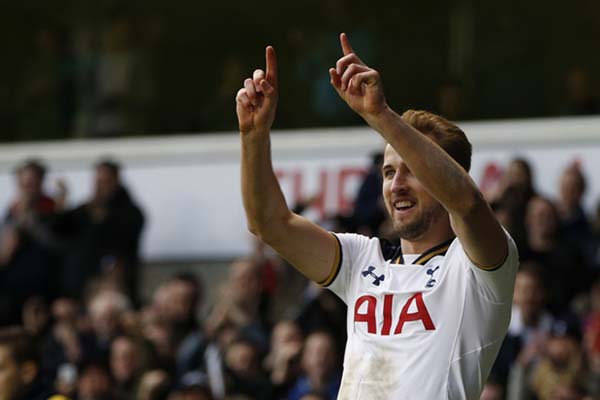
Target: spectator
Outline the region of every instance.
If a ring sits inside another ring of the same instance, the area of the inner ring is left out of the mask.
[[[524,369],[530,368],[541,355],[543,343],[551,328],[553,319],[549,312],[545,309],[547,294],[544,286],[542,266],[529,262],[521,265],[516,278],[511,319],[508,332],[493,368],[493,372],[500,383],[506,383],[509,371],[517,363]]]
[[[55,271],[57,262],[55,250],[56,242],[51,234],[50,225],[55,214],[55,201],[42,190],[47,168],[37,160],[28,160],[17,167],[15,173],[17,181],[17,196],[6,213],[0,239],[0,325],[18,323],[21,315],[21,306],[27,298],[36,295],[49,299],[53,294]]]
[[[271,343],[270,352],[266,357],[264,362],[265,368],[270,374],[270,379],[278,398],[287,393],[300,374],[300,361],[303,343],[303,336],[299,326],[294,321],[281,321],[275,325],[271,337]]]
[[[61,326],[64,324],[56,317],[53,325],[50,310],[48,305],[43,298],[35,296],[27,300],[23,307],[22,325],[25,330],[35,341],[39,346],[43,355],[40,359],[39,366],[41,378],[45,384],[51,384],[53,379],[57,374],[60,365],[68,363],[68,358],[74,359],[79,357],[80,353],[79,342],[69,343],[69,336],[61,333]],[[64,340],[64,344],[59,340]],[[61,390],[58,386],[56,390]]]
[[[57,231],[69,241],[69,248],[65,256],[61,278],[61,293],[79,299],[82,294],[82,289],[92,278],[101,274],[109,274],[120,283],[135,302],[137,294],[137,278],[139,258],[138,249],[144,218],[142,212],[132,199],[127,189],[121,181],[119,164],[110,160],[103,160],[95,165],[95,180],[94,193],[89,201],[61,215],[57,224]]]
[[[112,340],[110,354],[110,369],[115,385],[115,391],[119,397],[125,400],[129,399],[134,400],[137,386],[145,368],[149,367],[148,358],[143,356],[144,351],[140,342],[129,336],[120,336]]]
[[[336,343],[338,352],[342,355],[347,336],[346,331],[346,305],[336,296],[332,292],[321,287],[311,282],[308,286],[306,292],[307,301],[300,312],[296,320],[303,332],[306,336],[315,331],[328,331],[339,341]]]
[[[271,397],[271,386],[269,380],[264,374],[260,366],[259,355],[259,349],[257,345],[251,341],[246,339],[237,339],[229,345],[226,351],[225,360],[227,375],[227,391],[228,395],[243,395],[259,399],[267,399]]]
[[[206,348],[204,357],[205,361],[207,379],[213,395],[216,398],[223,398],[226,394],[226,353],[232,344],[241,337],[240,331],[233,323],[226,321],[218,326],[217,330],[212,333],[211,339]]]
[[[372,162],[362,182],[357,195],[354,206],[353,221],[356,226],[356,231],[373,237],[377,232],[382,222],[386,220],[386,212],[383,204],[381,186],[382,188],[382,179],[383,153],[378,152],[372,155]]]
[[[44,386],[39,371],[40,364],[39,359],[38,348],[32,337],[22,329],[17,327],[11,327],[0,330],[0,363],[1,367],[0,380],[0,399],[15,400],[46,400],[51,394],[50,390]]]
[[[78,305],[70,299],[60,298],[53,302],[51,309],[53,322],[50,330],[41,343],[43,352],[42,363],[42,371],[46,377],[53,377],[57,375],[60,368],[65,365],[75,365],[83,361],[84,356],[83,352],[86,347],[82,340],[78,325],[81,320]]]
[[[534,261],[543,266],[548,289],[553,295],[549,303],[550,310],[556,314],[566,312],[571,301],[577,293],[585,289],[588,285],[589,274],[585,264],[575,248],[566,246],[560,235],[557,210],[550,200],[540,197],[534,197],[528,204],[526,217],[527,233],[526,247],[520,251],[520,257],[522,261]]]
[[[302,357],[302,366],[303,374],[296,382],[288,394],[288,400],[298,400],[306,394],[314,390],[321,391],[331,400],[336,399],[341,381],[341,372],[337,365],[337,360],[335,340],[331,334],[324,332],[315,332],[307,337]]]
[[[592,271],[593,261],[593,245],[592,230],[582,204],[583,197],[587,186],[585,177],[578,162],[573,162],[561,173],[559,188],[559,195],[557,205],[561,237],[563,240],[563,246],[573,249],[574,255],[583,264],[583,268],[587,269],[590,275]],[[576,290],[581,292],[588,289],[584,284]]]
[[[266,350],[268,346],[268,316],[261,312],[261,304],[264,280],[261,265],[251,258],[237,260],[232,264],[227,282],[223,288],[221,295],[214,308],[208,320],[211,323],[207,326],[209,334],[215,332],[220,325],[227,322],[231,323],[241,332],[242,336],[249,338],[259,345],[261,350]]]
[[[559,195],[557,207],[562,230],[567,231],[569,235],[574,235],[580,238],[589,235],[589,224],[582,205],[582,199],[586,189],[586,181],[578,163],[574,162],[567,167],[561,174],[559,188]]]
[[[551,334],[545,345],[545,354],[532,372],[532,376],[531,387],[539,400],[553,400],[561,387],[568,386],[579,385],[584,377],[583,360],[579,342],[582,337],[577,326],[577,321],[569,319],[555,321],[552,327]]]
[[[111,344],[114,339],[125,332],[123,322],[125,313],[130,310],[130,304],[128,300],[123,294],[112,291],[103,291],[96,294],[90,301],[88,306],[88,310],[90,318],[91,331],[85,337],[92,344],[87,351],[92,354],[87,355],[92,359],[103,362],[107,362],[109,358]]]
[[[40,341],[47,335],[51,325],[50,320],[51,314],[46,300],[38,296],[27,298],[23,306],[22,319],[22,324],[24,329],[37,340]]]
[[[174,360],[173,327],[165,317],[151,308],[146,308],[140,312],[141,332],[141,336],[152,346],[157,358],[157,366],[166,371],[175,371]]]
[[[532,263],[522,263],[518,272],[516,280],[513,300],[514,304],[509,331],[509,335],[519,336],[526,343],[539,333],[546,334],[549,330],[552,324],[553,318],[545,308],[547,296],[543,278],[543,268],[539,265]]]
[[[155,313],[165,319],[169,327],[171,337],[170,342],[175,352],[174,357],[177,378],[183,376],[186,372],[196,369],[202,360],[202,354],[206,345],[204,336],[196,315],[200,305],[201,293],[200,282],[192,274],[182,274],[176,276],[158,288],[154,300]]]
[[[111,400],[115,398],[113,391],[109,370],[102,364],[96,363],[91,363],[89,364],[85,364],[81,367],[77,388],[77,400]]]
[[[537,399],[542,400],[555,399],[558,388],[564,385],[578,385],[583,383],[584,375],[582,354],[579,345],[580,335],[576,320],[571,317],[566,317],[554,321],[547,339],[543,342],[541,355],[533,367],[526,370],[517,365],[511,372],[508,388],[508,394],[507,399],[511,400],[526,399]]]
[[[524,247],[525,237],[526,236],[525,227],[521,222],[524,221],[528,203],[536,194],[534,184],[532,167],[526,159],[522,158],[514,158],[510,162],[497,187],[488,194],[489,200],[493,208],[499,208],[506,211],[507,215],[504,219],[506,227],[518,246],[520,251]]]

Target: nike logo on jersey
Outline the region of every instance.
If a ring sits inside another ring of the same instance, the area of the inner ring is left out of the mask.
[[[369,266],[366,271],[362,271],[362,276],[364,277],[371,276],[375,280],[371,283],[375,285],[375,286],[379,286],[381,282],[385,280],[385,277],[382,273],[379,277],[374,273],[375,267],[373,266]]]
[[[372,295],[362,295],[356,300],[354,310],[354,323],[366,323],[367,332],[371,334],[379,334],[383,336],[390,336],[393,320],[393,304],[396,297],[394,294],[385,294],[383,300],[383,306],[382,313],[378,315],[378,298]],[[436,329],[429,312],[424,302],[422,293],[417,293],[407,299],[403,306],[397,319],[393,334],[396,335],[401,334],[406,323],[411,322],[415,323],[419,322],[425,330],[434,330]],[[414,311],[409,313],[410,306]],[[377,332],[379,326],[382,328]]]

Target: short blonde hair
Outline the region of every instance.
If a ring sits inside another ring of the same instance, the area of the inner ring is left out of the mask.
[[[400,117],[407,123],[424,134],[430,137],[441,147],[459,164],[468,172],[470,169],[471,163],[472,147],[465,134],[458,126],[444,118],[435,114],[426,111],[418,110],[408,110]]]

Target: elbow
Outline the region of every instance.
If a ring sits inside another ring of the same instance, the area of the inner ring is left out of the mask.
[[[263,240],[262,238],[266,229],[266,224],[261,224],[256,221],[253,221],[249,219],[247,221],[247,229],[250,233],[258,238],[258,239]]]
[[[246,207],[245,211],[245,215],[246,225],[248,231],[255,236],[260,236],[261,231],[265,225],[265,217],[264,213],[257,212],[257,209],[254,207]]]
[[[258,239],[259,241],[268,245],[272,245],[277,235],[273,233],[270,229],[259,229],[253,226],[248,225],[248,231]]]
[[[247,230],[253,235],[258,237],[259,235],[257,230],[254,225],[253,225],[248,222],[247,225]]]
[[[247,228],[249,232],[258,238],[262,242],[270,245],[282,237],[283,233],[286,229],[287,219],[283,218],[273,218],[260,222],[247,220]]]

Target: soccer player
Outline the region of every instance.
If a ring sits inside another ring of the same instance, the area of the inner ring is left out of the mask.
[[[471,146],[463,132],[444,118],[425,112],[408,111],[400,116],[387,106],[379,73],[364,64],[354,52],[346,35],[340,37],[343,56],[330,71],[332,84],[342,99],[387,141],[382,171],[384,200],[401,244],[395,246],[386,241],[354,234],[333,234],[289,211],[272,168],[269,135],[275,117],[278,96],[276,55],[272,47],[266,48],[266,71],[256,70],[236,96],[242,150],[241,164],[243,200],[249,229],[309,278],[334,291],[348,306],[348,336],[339,399],[478,399],[508,327],[518,257],[515,244],[498,222],[469,175]]]

